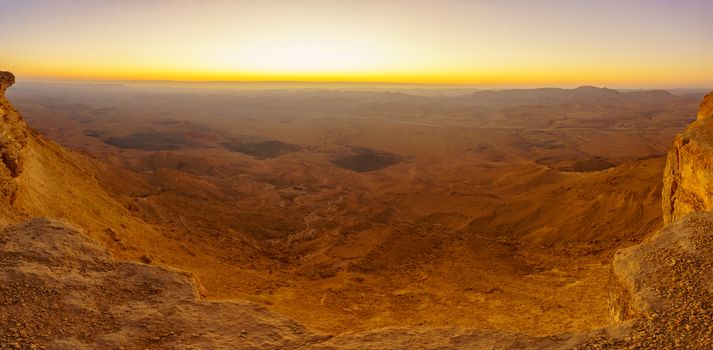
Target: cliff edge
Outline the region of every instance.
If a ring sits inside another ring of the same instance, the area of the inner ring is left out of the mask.
[[[713,117],[713,92],[704,98],[698,113],[698,119],[694,122],[682,133],[675,138],[672,148],[669,152],[663,178],[662,203],[663,216],[665,224],[671,223],[691,212],[706,211],[713,211]]]
[[[62,219],[83,228],[87,235],[113,248],[120,246],[127,249],[114,251],[114,255],[126,251],[119,258],[138,259],[140,254],[146,254],[154,245],[152,240],[161,239],[156,229],[139,218],[133,217],[130,211],[121,203],[96,179],[100,171],[113,172],[118,170],[87,156],[65,149],[29,126],[21,115],[6,97],[5,92],[15,84],[15,76],[9,72],[0,71],[0,227],[15,224],[33,217],[49,217]]]
[[[713,92],[705,96],[703,101],[701,104],[697,117],[698,120],[709,118],[713,116]]]
[[[27,142],[27,126],[20,115],[5,98],[5,91],[15,83],[15,76],[9,72],[0,71],[0,120],[2,120],[0,127],[0,155],[3,167],[0,169],[0,173],[4,173],[8,174],[12,177],[16,177],[20,175],[24,163],[23,152]]]
[[[5,97],[5,91],[15,83],[15,77],[12,73],[0,71],[0,223],[6,222],[17,215],[11,210],[2,210],[13,206],[17,198],[18,188],[19,187],[17,179],[22,172],[25,164],[25,157],[28,134],[28,128],[20,115],[13,107]]]

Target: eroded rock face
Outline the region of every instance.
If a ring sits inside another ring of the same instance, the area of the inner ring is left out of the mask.
[[[698,120],[708,118],[713,116],[713,93],[708,93],[710,94],[706,95],[701,105],[697,116]]]
[[[672,148],[669,152],[663,178],[662,203],[663,217],[666,224],[674,221],[691,212],[704,211],[713,211],[713,118],[709,118],[713,113],[713,94],[709,94],[701,105],[701,109],[698,115],[698,120],[690,125],[686,130],[675,138]]]
[[[13,107],[5,97],[5,91],[16,82],[13,73],[0,71],[0,159],[5,167],[0,167],[0,175],[4,174],[14,178],[21,174],[24,162],[23,155],[23,150],[27,142],[27,138],[28,132],[27,127],[20,114]]]

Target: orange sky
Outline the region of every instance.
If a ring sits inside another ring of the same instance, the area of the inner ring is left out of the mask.
[[[0,69],[14,71],[20,79],[59,78],[103,80],[214,80],[259,81],[272,80],[449,83],[479,85],[569,85],[692,87],[713,87],[713,20],[713,0],[538,0],[342,1],[263,0],[254,1],[116,0],[0,0],[0,38],[3,48],[0,54]]]

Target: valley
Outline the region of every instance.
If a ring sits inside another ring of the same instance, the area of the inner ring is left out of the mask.
[[[89,173],[99,187],[69,186],[84,207],[96,207],[95,212],[83,213],[56,195],[38,194],[32,212],[64,219],[83,227],[118,259],[180,269],[194,274],[201,287],[201,295],[210,300],[248,300],[293,319],[317,331],[337,334],[391,327],[460,327],[505,330],[539,336],[586,330],[610,324],[607,283],[613,254],[661,228],[661,177],[672,138],[694,119],[701,95],[676,96],[664,91],[620,91],[596,88],[481,91],[421,95],[418,90],[360,91],[327,88],[273,89],[209,88],[185,85],[18,83],[7,94],[30,126],[73,152],[69,157],[80,160],[72,176]]]

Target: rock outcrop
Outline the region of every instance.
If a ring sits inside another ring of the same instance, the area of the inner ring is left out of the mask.
[[[699,120],[705,119],[713,116],[713,93],[708,93],[710,94],[706,95],[701,105],[698,113],[697,118]]]
[[[0,94],[4,94],[4,93],[8,87],[12,86],[15,82],[15,77],[12,73],[4,71],[0,71]]]
[[[713,117],[713,93],[706,96],[702,104],[696,121],[675,138],[671,151],[669,151],[663,177],[662,204],[664,223],[670,223],[692,212],[713,210]]]
[[[0,157],[4,166],[3,172],[7,172],[12,177],[18,177],[22,171],[23,163],[23,148],[25,147],[28,132],[27,127],[19,113],[13,107],[5,97],[5,90],[15,83],[15,78],[12,73],[0,71],[0,119],[3,123],[0,126]]]
[[[25,148],[27,143],[28,131],[27,127],[19,113],[13,107],[5,97],[5,91],[15,83],[15,78],[12,73],[0,71],[0,202],[3,206],[8,205],[12,205],[16,198],[16,194],[19,186],[15,180],[21,173],[23,169]]]

